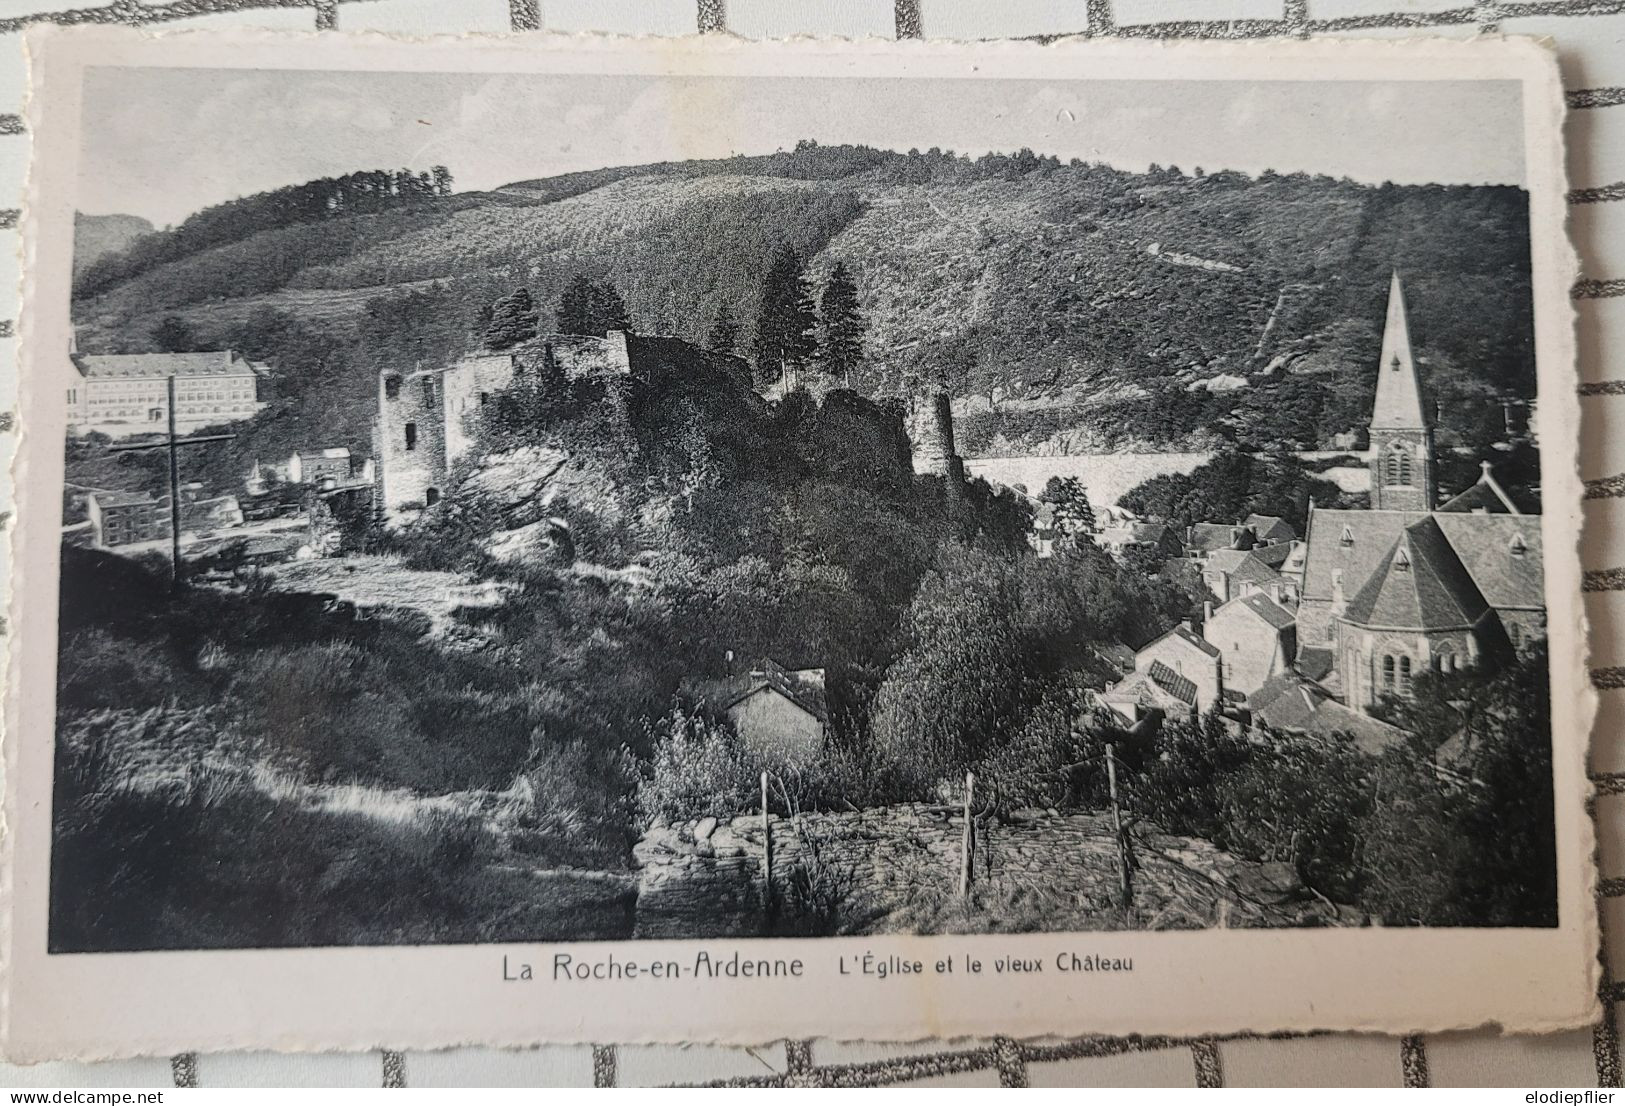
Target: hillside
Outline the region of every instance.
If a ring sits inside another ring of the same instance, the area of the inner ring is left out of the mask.
[[[75,220],[73,268],[77,272],[108,255],[126,250],[139,238],[153,232],[155,228],[148,220],[135,216],[119,214],[95,215],[77,214]]]
[[[1472,443],[1495,431],[1502,396],[1529,396],[1534,379],[1525,192],[1509,187],[1369,186],[1324,177],[1185,173],[1169,167],[1140,174],[1024,154],[977,158],[806,145],[770,156],[614,168],[417,201],[398,209],[261,230],[162,262],[80,298],[81,349],[150,349],[149,329],[166,313],[180,313],[211,338],[228,339],[257,309],[284,309],[344,340],[377,297],[440,283],[461,326],[485,303],[523,284],[547,313],[576,271],[618,285],[638,330],[701,340],[724,307],[745,325],[739,346],[748,350],[763,277],[774,249],[788,243],[806,255],[816,282],[840,259],[854,275],[868,329],[865,364],[852,383],[866,394],[910,394],[924,381],[941,381],[961,396],[967,450],[999,453],[1115,448],[1326,446],[1366,411],[1389,271],[1403,273],[1417,351],[1446,424]]]

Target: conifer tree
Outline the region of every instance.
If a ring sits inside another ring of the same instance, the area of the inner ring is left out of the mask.
[[[590,298],[590,327],[588,332],[602,337],[612,330],[631,331],[628,309],[618,290],[612,282],[607,280],[602,283],[593,285]]]
[[[557,329],[561,334],[574,335],[585,335],[593,332],[593,314],[594,284],[583,274],[577,273],[563,291],[556,314]]]
[[[791,374],[816,351],[815,325],[816,313],[805,277],[803,259],[793,247],[784,244],[775,252],[764,280],[757,322],[754,356],[759,382],[772,385]]]
[[[491,321],[485,332],[485,344],[492,350],[506,349],[536,336],[538,316],[529,291],[521,286],[508,296],[499,299],[493,303]]]
[[[706,339],[707,348],[718,353],[730,355],[737,353],[739,326],[728,306],[724,304],[719,308],[716,319]]]
[[[826,282],[819,305],[819,327],[822,345],[822,360],[824,369],[830,376],[840,379],[844,386],[850,387],[852,373],[862,362],[865,325],[860,313],[855,282],[843,262],[837,261]]]

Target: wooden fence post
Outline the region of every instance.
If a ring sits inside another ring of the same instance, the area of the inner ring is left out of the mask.
[[[1130,865],[1122,823],[1119,803],[1114,744],[1108,743],[1104,746],[1108,773],[1108,785],[1119,865],[1121,905],[1126,908],[1131,900]]]
[[[763,869],[764,887],[764,900],[770,913],[773,909],[775,898],[773,875],[773,837],[769,814],[769,779],[767,771],[763,771],[760,776],[761,794],[761,815],[764,840],[764,865]]]
[[[972,869],[975,845],[973,815],[974,774],[967,771],[965,783],[963,815],[964,823],[962,843],[962,859],[959,886],[960,897],[968,897],[972,878]]]

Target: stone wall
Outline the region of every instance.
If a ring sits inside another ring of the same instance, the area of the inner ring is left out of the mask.
[[[633,850],[640,872],[635,936],[650,938],[741,936],[806,929],[806,919],[785,919],[808,884],[838,900],[838,916],[829,927],[849,934],[939,929],[944,904],[956,902],[964,819],[948,808],[908,804],[849,813],[770,816],[774,847],[774,889],[782,926],[769,919],[762,878],[764,836],[759,813],[726,820],[712,818],[651,827]],[[1142,825],[1133,831],[1133,906],[1127,913],[1117,910],[1118,856],[1109,814],[1022,810],[1005,821],[980,820],[973,867],[973,903],[959,928],[1060,929],[1117,927],[1168,928],[1291,926],[1358,923],[1359,915],[1314,897],[1286,864],[1245,862],[1199,839],[1171,836]]]

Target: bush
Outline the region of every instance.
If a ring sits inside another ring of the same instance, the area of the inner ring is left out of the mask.
[[[759,768],[755,757],[745,748],[731,728],[708,719],[698,712],[689,713],[677,708],[651,728],[652,753],[644,775],[637,788],[637,804],[644,821],[664,820],[669,822],[706,816],[724,817],[759,806]]]

